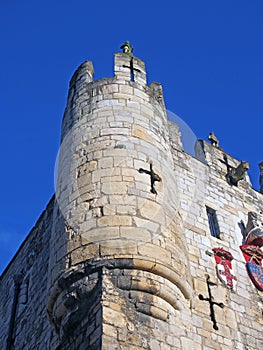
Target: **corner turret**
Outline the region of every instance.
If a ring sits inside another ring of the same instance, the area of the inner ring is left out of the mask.
[[[89,330],[92,322],[98,322],[97,338],[92,338],[92,333],[86,336],[95,343],[114,341],[115,333],[103,335],[103,329],[111,324],[119,333],[125,324],[136,325],[138,340],[130,343],[135,345],[151,332],[151,318],[172,324],[179,310],[181,316],[188,314],[192,296],[192,290],[186,242],[182,230],[182,222],[178,211],[177,180],[173,171],[173,161],[168,124],[163,98],[161,84],[153,83],[147,87],[144,61],[124,52],[114,55],[114,77],[93,81],[93,64],[87,61],[79,67],[71,80],[68,102],[63,120],[61,145],[58,163],[55,216],[52,235],[53,244],[51,253],[48,310],[50,320],[58,332],[63,349],[70,349],[69,337]]]

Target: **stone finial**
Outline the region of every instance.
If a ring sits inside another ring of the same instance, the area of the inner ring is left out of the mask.
[[[228,172],[226,176],[228,181],[231,185],[233,185],[237,186],[238,182],[241,180],[245,179],[245,176],[246,172],[250,167],[249,163],[246,161],[241,161],[239,165],[235,168],[236,167],[229,167]]]
[[[260,184],[260,193],[263,193],[263,162],[261,162],[260,164],[259,162],[260,174],[260,180],[259,178]]]
[[[124,51],[122,52],[132,57],[133,56],[132,51],[133,53],[133,47],[131,46],[129,41],[125,41],[125,42],[120,48]]]
[[[219,147],[219,141],[215,135],[214,132],[210,132],[209,136],[208,137],[208,138],[213,146],[215,147]]]

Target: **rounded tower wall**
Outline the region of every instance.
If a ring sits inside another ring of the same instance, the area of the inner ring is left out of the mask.
[[[133,75],[131,80],[130,56],[117,53],[115,57],[115,78],[92,81],[93,67],[91,62],[85,62],[76,72],[71,80],[67,106],[63,120],[61,145],[58,163],[58,171],[56,193],[57,203],[62,219],[54,225],[54,253],[56,260],[51,263],[50,297],[48,307],[50,318],[54,321],[68,319],[65,303],[69,285],[85,276],[90,275],[102,266],[112,269],[124,269],[140,271],[136,277],[145,280],[142,270],[152,275],[155,282],[155,275],[160,276],[176,286],[174,300],[181,300],[180,305],[191,299],[191,284],[185,240],[181,228],[181,221],[178,211],[176,180],[173,170],[173,161],[170,148],[166,113],[160,84],[156,83],[146,86],[146,77],[144,63],[137,58],[133,58]],[[172,305],[172,297],[162,292],[162,298]],[[61,223],[65,219],[63,228]]]

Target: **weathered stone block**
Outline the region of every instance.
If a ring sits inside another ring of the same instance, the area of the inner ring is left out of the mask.
[[[134,227],[121,227],[120,230],[120,236],[124,238],[130,239],[138,242],[138,244],[142,244],[139,242],[150,242],[151,240],[151,234],[148,230]]]
[[[127,193],[128,182],[116,182],[110,181],[112,182],[103,183],[101,192],[107,195],[122,195]]]
[[[131,226],[132,224],[132,217],[127,215],[113,215],[109,216],[104,216],[98,219],[98,226]]]
[[[172,264],[171,263],[171,253],[160,247],[152,244],[150,243],[144,243],[146,244],[139,245],[138,248],[139,254],[148,256],[156,258],[157,260],[161,260],[164,263],[168,265]]]
[[[82,236],[88,243],[106,241],[104,240],[114,239],[119,237],[119,227],[101,227],[99,228],[93,229],[89,231],[82,233]]]
[[[114,327],[123,328],[126,326],[127,321],[125,316],[120,312],[108,307],[104,307],[103,312],[103,323],[104,321],[106,325],[107,324],[114,326]]]

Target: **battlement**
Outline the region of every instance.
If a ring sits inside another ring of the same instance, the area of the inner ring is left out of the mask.
[[[252,189],[251,181],[248,172],[250,166],[248,162],[239,160],[235,158],[220,147],[214,145],[203,140],[197,140],[195,147],[195,154],[198,159],[205,164],[207,164],[218,176],[227,181],[229,185],[233,186],[237,186],[241,188],[246,191]],[[263,181],[262,164],[261,162],[259,165],[260,170],[260,174],[259,178],[260,188],[259,192],[263,193],[262,185]],[[239,175],[237,174],[239,171]]]
[[[153,82],[148,86],[146,84],[146,71],[144,62],[136,57],[128,55],[124,53],[115,53],[114,58],[114,77],[100,79],[95,81],[93,80],[94,68],[91,61],[87,61],[81,64],[73,75],[70,82],[66,109],[64,114],[62,130],[62,140],[76,122],[80,122],[81,118],[99,107],[107,107],[116,109],[125,107],[126,108],[133,106],[138,110],[138,106],[143,103],[150,103],[154,108],[158,110],[158,114],[163,118],[164,127],[166,127],[167,119],[161,83]]]
[[[146,71],[144,62],[138,58],[133,56],[130,56],[124,53],[115,53],[114,58],[114,71],[115,75],[118,80],[122,80],[134,82],[142,86],[146,86],[147,82],[146,81]]]
[[[231,169],[236,169],[242,162],[236,159],[232,156],[226,153],[222,148],[214,146],[203,140],[199,140],[196,142],[195,149],[196,157],[201,161],[206,164],[212,169],[219,174],[222,178],[227,180],[230,183],[228,184],[237,186],[238,182],[236,183],[229,178]],[[249,165],[245,168],[244,168],[242,180],[246,180],[239,183],[242,184],[243,188],[248,188],[251,184],[249,176],[246,171],[249,169]]]

